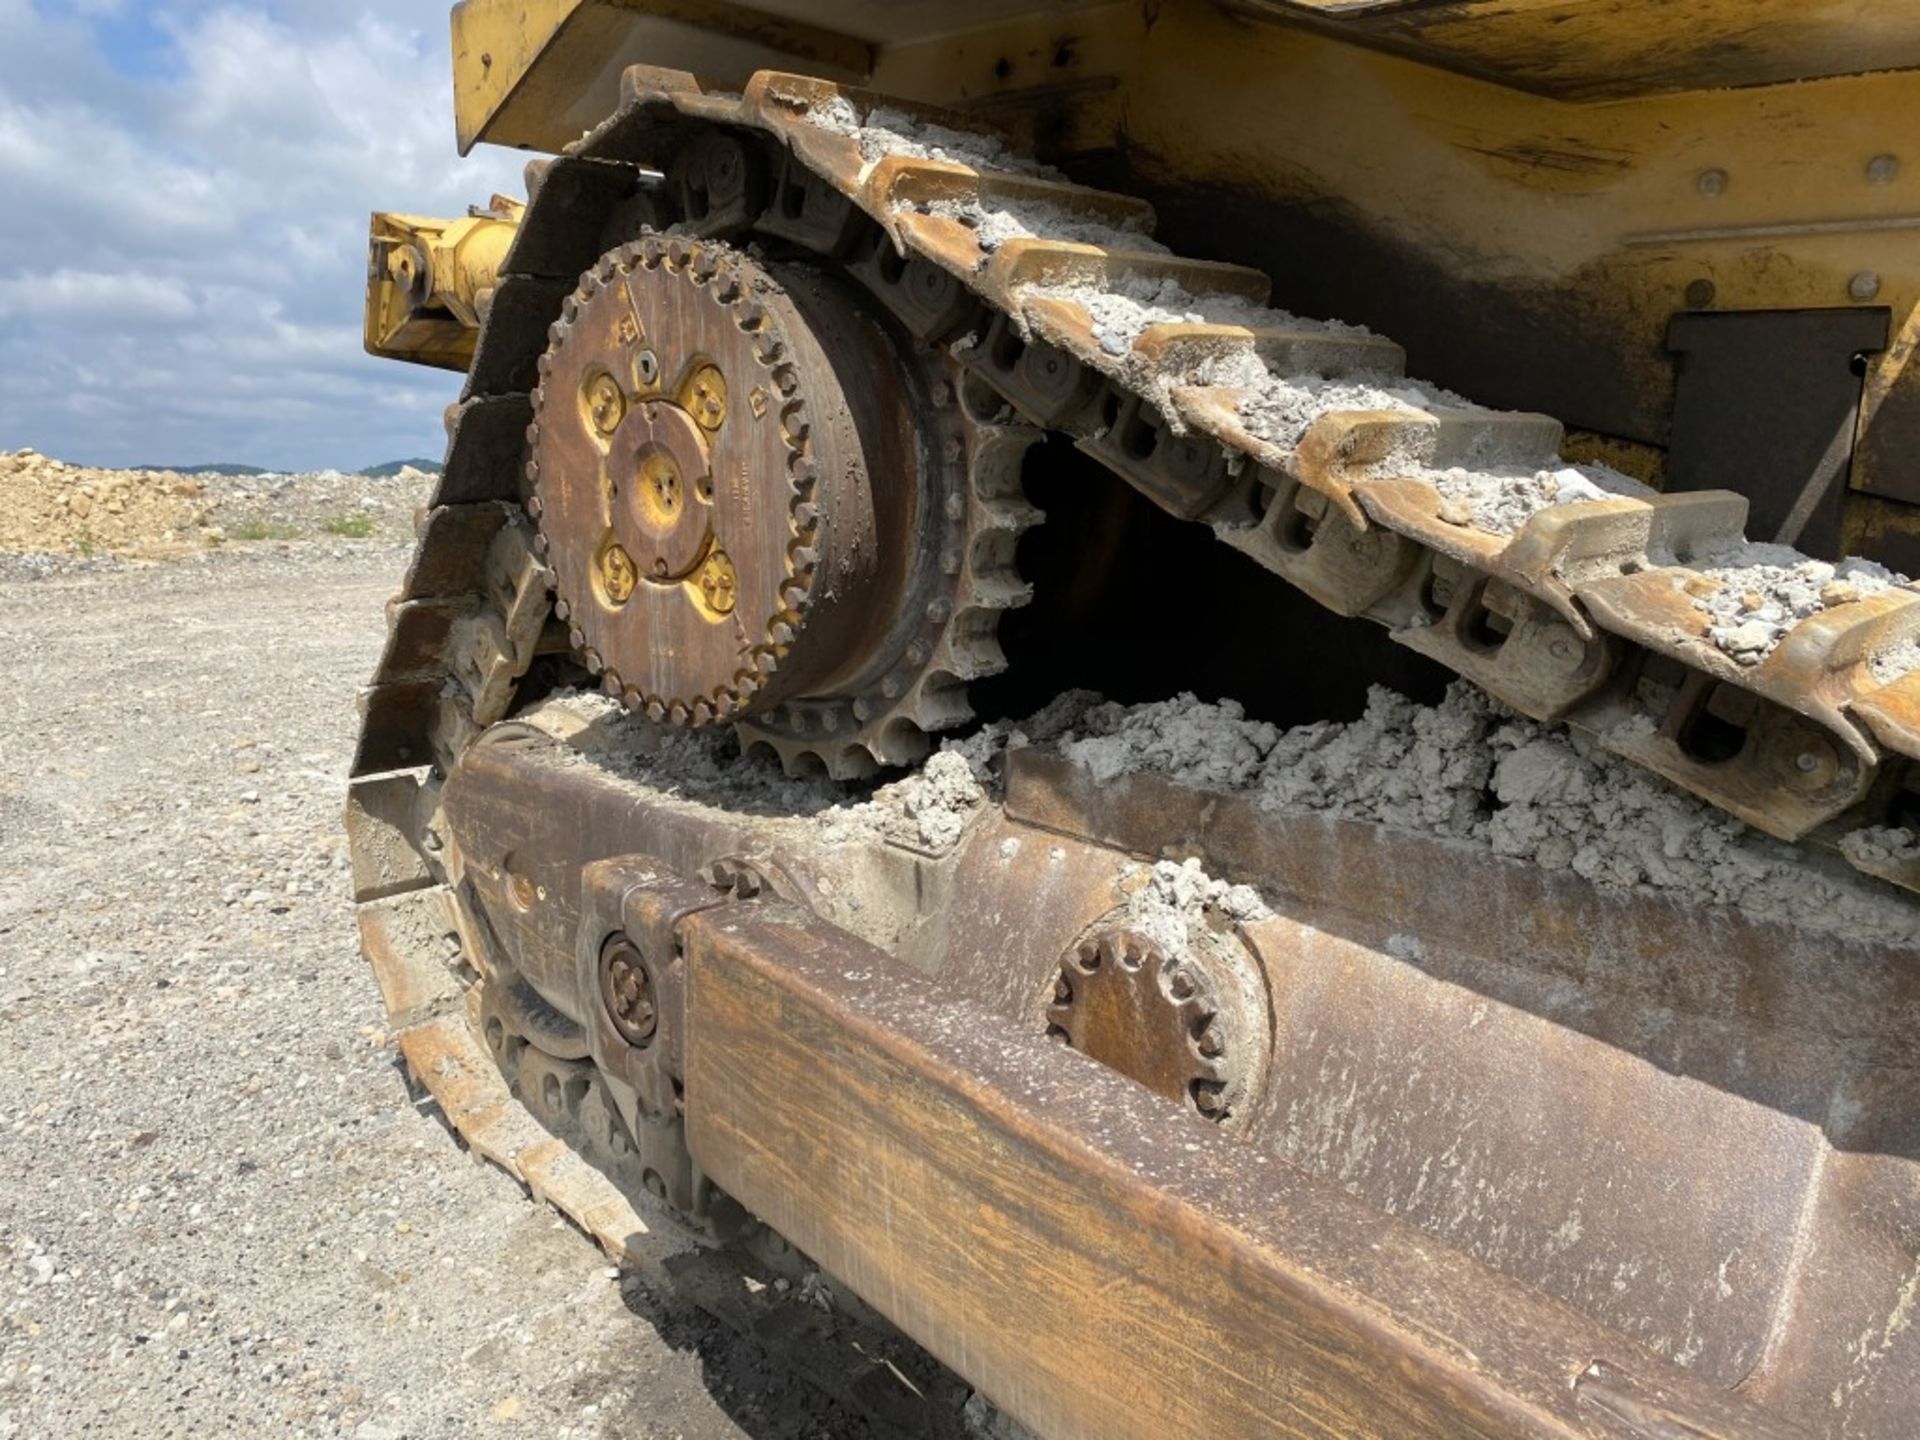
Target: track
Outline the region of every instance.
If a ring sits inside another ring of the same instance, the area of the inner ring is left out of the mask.
[[[652,1229],[617,1183],[619,1140],[580,1061],[546,1053],[525,1033],[489,1052],[480,1038],[501,997],[472,958],[485,953],[439,863],[438,788],[474,740],[529,700],[597,672],[552,606],[555,577],[537,543],[531,449],[543,354],[602,256],[654,228],[662,261],[687,265],[700,240],[759,241],[806,253],[858,281],[931,356],[950,356],[976,514],[967,549],[977,620],[909,686],[867,696],[850,739],[792,706],[743,729],[786,760],[852,776],[924,754],[928,732],[964,721],[963,684],[996,667],[990,617],[1025,598],[1010,564],[1014,539],[1037,518],[1019,498],[1018,459],[1039,429],[1060,430],[1167,511],[1200,522],[1340,615],[1364,615],[1533,718],[1566,723],[1779,838],[1827,843],[1901,815],[1920,740],[1920,673],[1891,674],[1888,659],[1920,630],[1920,596],[1902,586],[1838,591],[1759,656],[1734,657],[1714,635],[1715,559],[1736,547],[1746,505],[1734,495],[1555,494],[1537,478],[1557,465],[1557,423],[1447,403],[1399,378],[1397,346],[1266,310],[1266,278],[1241,268],[1182,260],[1152,246],[1146,206],[1055,179],[951,121],[880,111],[875,98],[787,75],[760,74],[742,95],[710,94],[679,73],[635,69],[621,110],[560,159],[531,168],[530,205],[486,321],[416,559],[390,610],[391,637],[369,692],[348,810],[362,935],[409,1064],[465,1139],[619,1255],[646,1265]],[[1920,888],[1920,867],[1881,858],[1855,862],[1909,888]],[[895,702],[922,703],[929,685],[946,699],[888,730]],[[586,1139],[599,1168],[569,1147]]]
[[[585,172],[631,163],[665,168],[676,207],[699,233],[729,233],[750,223],[838,255],[863,223],[879,226],[910,264],[915,333],[954,346],[970,370],[1029,420],[1064,432],[1167,510],[1199,521],[1339,614],[1365,615],[1532,718],[1567,723],[1775,837],[1831,843],[1902,813],[1920,743],[1920,683],[1908,644],[1920,628],[1920,594],[1880,578],[1846,574],[1755,642],[1727,623],[1729,590],[1747,588],[1743,499],[1727,493],[1649,494],[1619,477],[1564,477],[1556,421],[1477,408],[1400,377],[1398,347],[1340,326],[1310,325],[1265,306],[1269,283],[1257,271],[1176,258],[1148,240],[1152,211],[1133,200],[1056,180],[957,118],[910,114],[876,97],[793,76],[762,73],[739,95],[706,93],[686,74],[634,69],[622,111],[582,140],[552,173],[582,185]],[[739,146],[740,182],[725,196],[705,186],[718,147]],[[1913,866],[1857,854],[1856,863],[1910,889],[1920,882]]]

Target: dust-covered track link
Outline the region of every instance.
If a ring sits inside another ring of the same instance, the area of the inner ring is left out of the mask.
[[[1920,596],[1902,578],[1857,561],[1834,567],[1742,538],[1747,501],[1725,491],[1663,495],[1607,470],[1560,461],[1561,425],[1548,417],[1488,410],[1404,378],[1400,348],[1351,326],[1306,321],[1267,307],[1268,282],[1258,271],[1176,257],[1151,239],[1152,209],[1139,201],[1068,183],[962,117],[803,77],[762,71],[739,94],[708,91],[685,72],[634,67],[620,111],[573,146],[566,164],[660,166],[689,230],[727,234],[763,207],[777,229],[831,251],[869,218],[891,237],[923,335],[948,341],[970,371],[1029,421],[1062,431],[1169,512],[1198,521],[1335,612],[1366,617],[1530,717],[1565,723],[1778,838],[1830,845],[1903,814],[1920,782]],[[1888,847],[1851,847],[1853,864],[1910,889],[1920,888],[1920,862],[1888,858]]]

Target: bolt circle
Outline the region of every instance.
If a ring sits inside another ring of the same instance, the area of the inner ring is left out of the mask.
[[[602,951],[600,967],[601,995],[609,1020],[623,1039],[637,1048],[644,1048],[653,1042],[658,1030],[658,1012],[651,975],[640,952],[626,936],[618,935],[608,941]]]

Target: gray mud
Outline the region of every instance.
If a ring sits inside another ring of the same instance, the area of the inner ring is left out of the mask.
[[[1491,534],[1512,535],[1539,512],[1558,506],[1621,498],[1645,499],[1656,493],[1649,487],[1605,466],[1564,465],[1544,470],[1470,470],[1458,467],[1426,472],[1425,476],[1455,509],[1441,514],[1455,523],[1469,523]]]
[[[1248,793],[1266,807],[1328,814],[1443,837],[1553,870],[1571,871],[1609,890],[1648,890],[1692,904],[1732,907],[1749,916],[1863,941],[1903,945],[1920,944],[1920,906],[1818,855],[1777,842],[1635,767],[1570,736],[1516,716],[1462,682],[1431,709],[1377,686],[1361,719],[1287,729],[1247,719],[1235,703],[1203,704],[1188,696],[1150,706],[1095,706],[1059,749],[1104,782],[1138,771],[1161,774],[1183,784]],[[1872,844],[1912,844],[1881,834]]]
[[[1850,559],[1835,563],[1811,559],[1786,545],[1746,542],[1708,556],[1686,567],[1692,574],[1681,579],[1696,609],[1709,618],[1711,641],[1741,665],[1757,665],[1767,658],[1795,625],[1831,607],[1869,597],[1906,582],[1906,578],[1870,561]]]

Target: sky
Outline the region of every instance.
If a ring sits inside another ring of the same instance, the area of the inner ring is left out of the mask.
[[[66,461],[103,466],[247,463],[282,469],[348,468],[443,452],[442,410],[458,395],[458,375],[367,357],[360,338],[369,214],[376,209],[453,216],[499,192],[520,195],[525,155],[483,147],[466,161],[456,155],[451,96],[448,0],[0,0],[0,449],[32,448]]]

